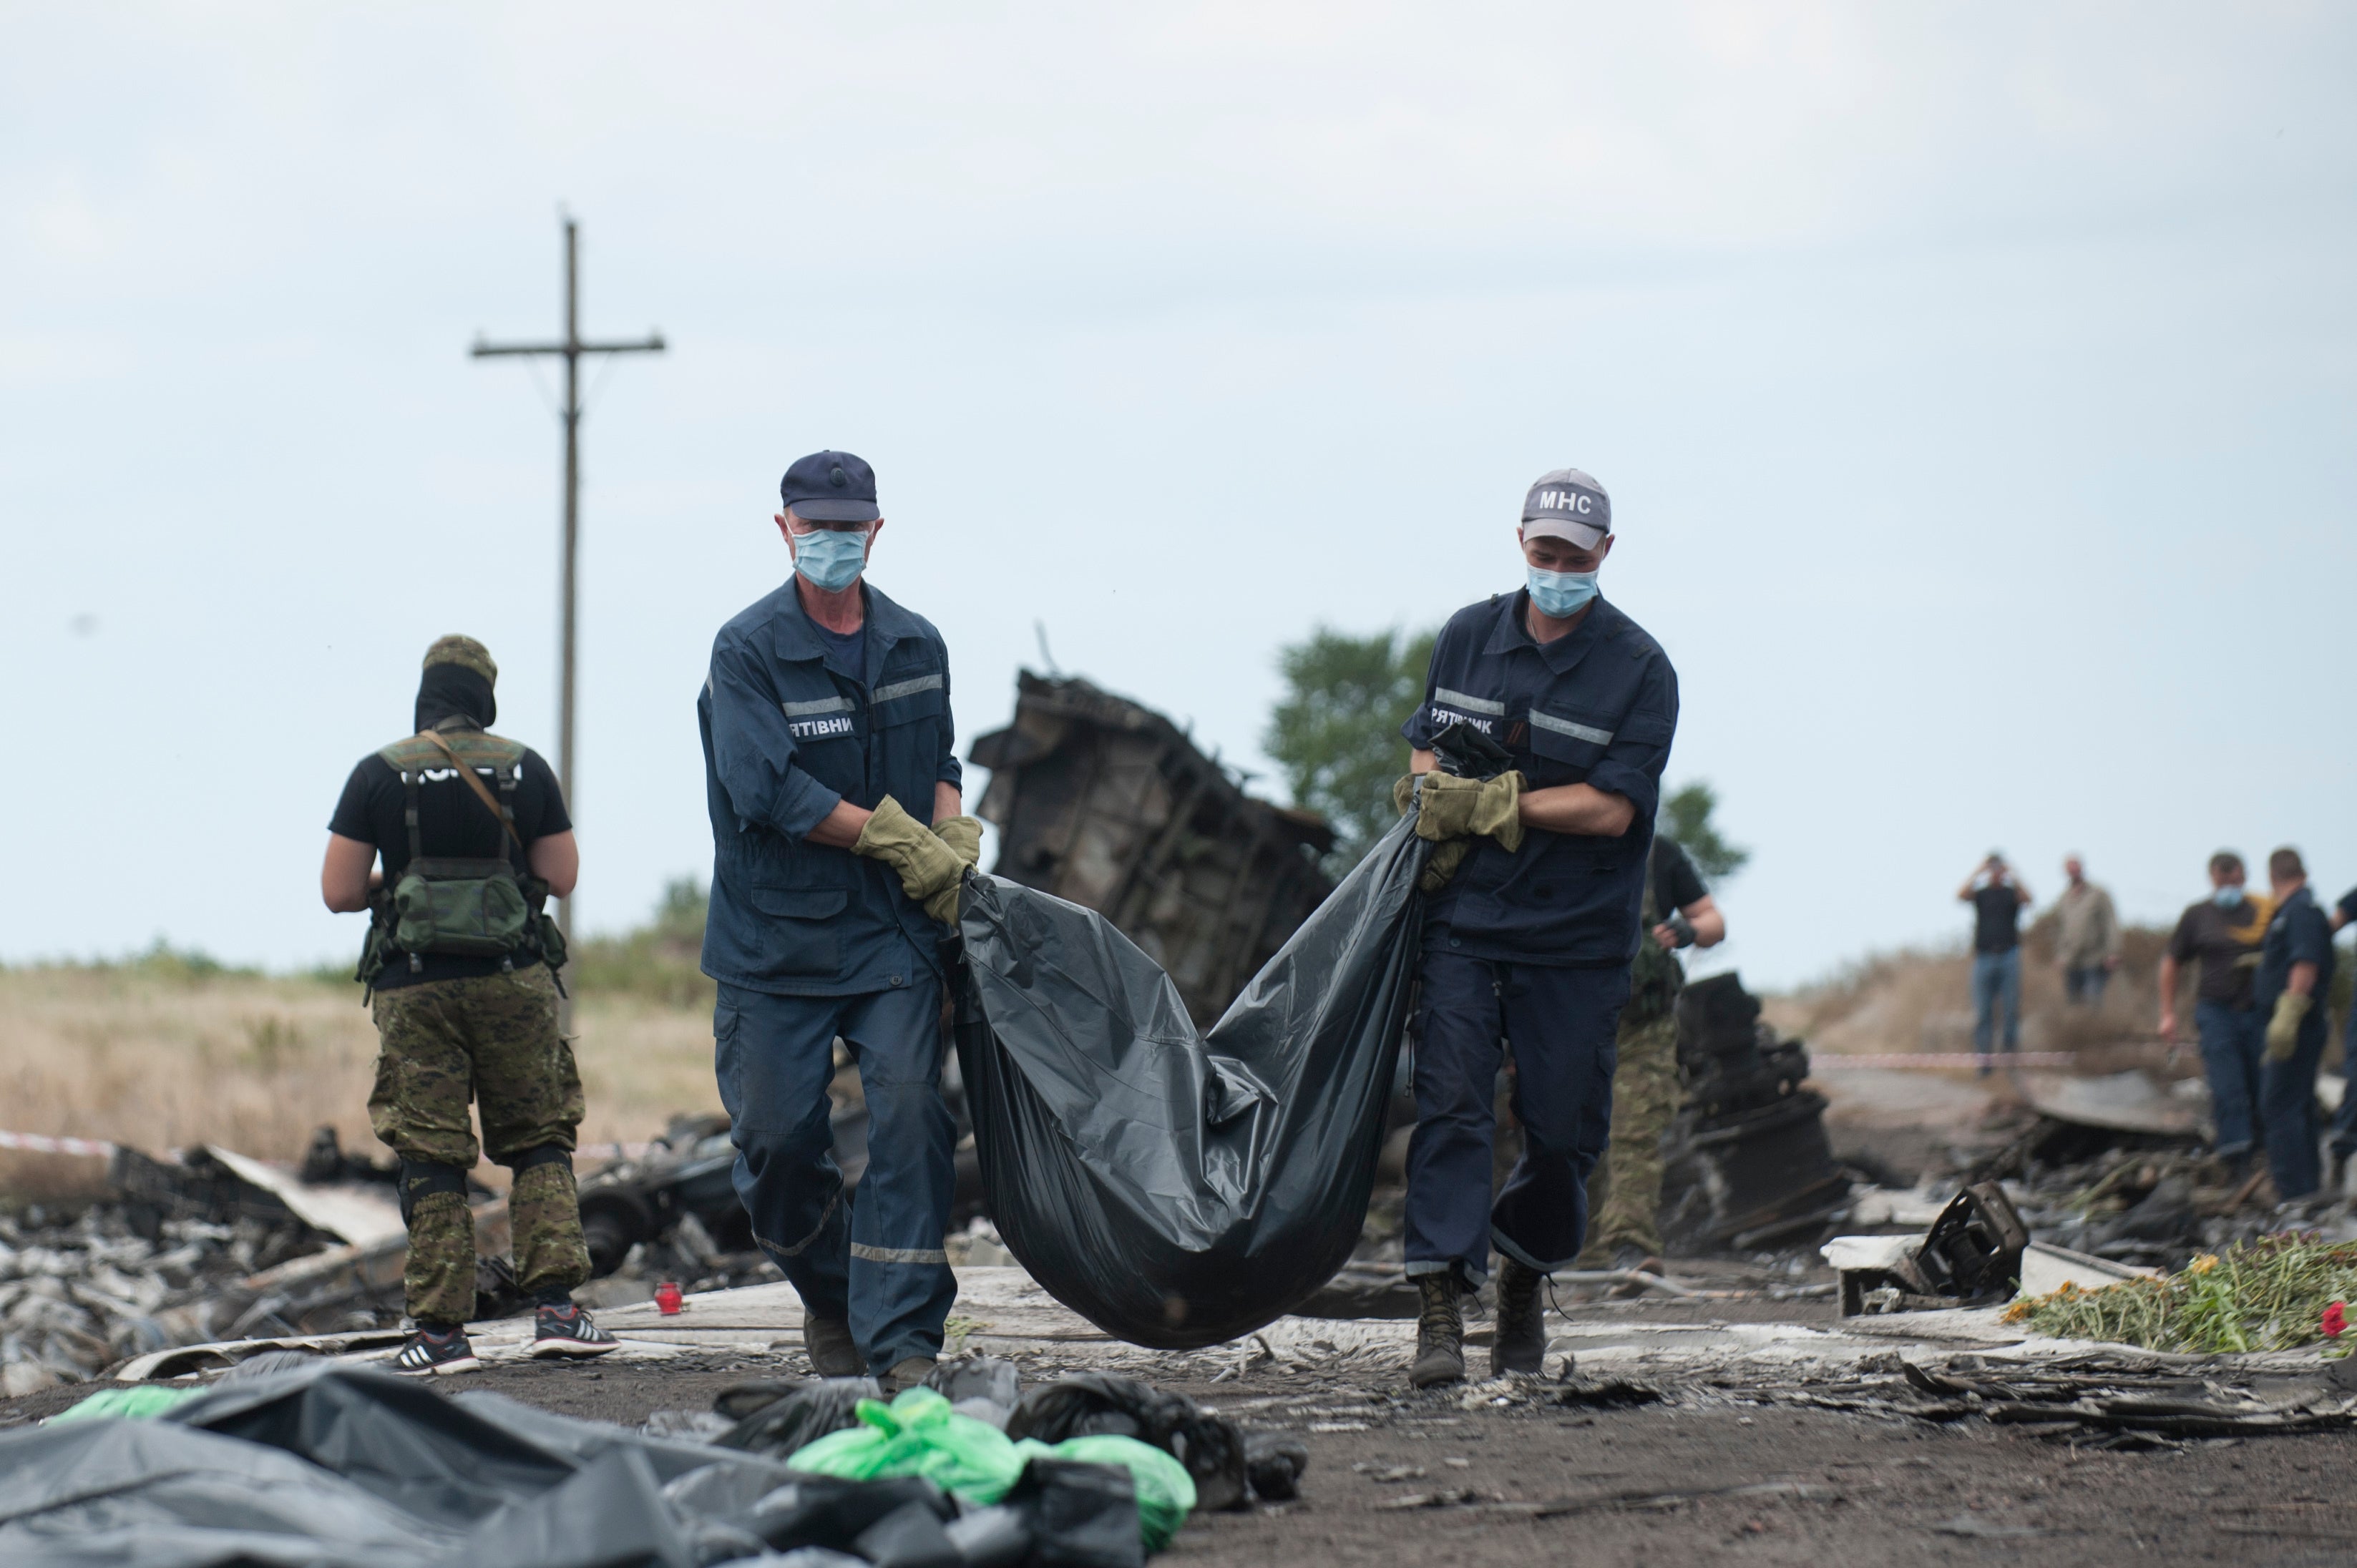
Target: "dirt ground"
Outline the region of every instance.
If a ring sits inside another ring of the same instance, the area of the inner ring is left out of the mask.
[[[1674,1405],[1629,1408],[1491,1407],[1456,1390],[1415,1395],[1394,1375],[1259,1367],[1217,1380],[1173,1378],[1162,1383],[1255,1426],[1290,1430],[1312,1455],[1298,1501],[1192,1520],[1166,1560],[1175,1563],[1301,1568],[1304,1563],[2017,1563],[2091,1565],[2135,1563],[2344,1563],[2357,1540],[2345,1479],[2357,1464],[2357,1434],[2197,1442],[2177,1451],[2108,1453],[1973,1421],[1947,1425],[1745,1402],[1740,1390],[1684,1388]],[[806,1369],[798,1352],[697,1352],[663,1364],[500,1365],[434,1386],[491,1389],[553,1411],[636,1424],[658,1410],[706,1409],[718,1391],[745,1378],[797,1375]],[[1754,1302],[1587,1308],[1663,1322],[1737,1319],[1830,1323],[1829,1304]],[[85,1391],[61,1389],[0,1404],[0,1426],[39,1418]],[[1066,1364],[1046,1356],[1021,1359],[1026,1383],[1054,1377]]]

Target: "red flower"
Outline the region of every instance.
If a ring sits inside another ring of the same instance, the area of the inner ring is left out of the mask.
[[[2329,1305],[2323,1311],[2320,1326],[2323,1335],[2328,1337],[2338,1337],[2347,1326],[2344,1302],[2337,1300]]]

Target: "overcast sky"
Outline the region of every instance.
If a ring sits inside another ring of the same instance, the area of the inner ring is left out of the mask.
[[[1610,489],[1620,534],[1604,585],[1672,653],[1685,699],[1670,780],[1710,779],[1753,865],[1726,889],[1733,961],[1757,983],[1794,984],[1870,950],[1956,935],[1955,885],[1990,846],[2010,851],[2042,903],[2075,848],[2136,918],[2172,917],[2214,847],[2300,844],[2332,895],[2357,879],[2349,607],[2357,587],[2357,13],[2345,6],[1236,4],[1140,5],[0,5],[0,961],[125,952],[157,937],[272,967],[350,956],[361,933],[317,902],[325,820],[354,759],[406,730],[419,653],[447,630],[480,636],[500,660],[501,729],[553,753],[559,445],[550,374],[466,357],[473,336],[547,336],[558,326],[559,203],[584,221],[585,328],[672,342],[602,379],[585,434],[580,919],[592,930],[635,922],[671,876],[709,870],[694,703],[714,629],[789,570],[769,518],[788,461],[833,445],[875,463],[888,519],[872,576],[947,635],[962,742],[1004,720],[1042,622],[1061,665],[1168,712],[1254,768],[1280,646],[1314,627],[1425,626],[1522,576],[1512,532],[1529,479],[1571,463]]]

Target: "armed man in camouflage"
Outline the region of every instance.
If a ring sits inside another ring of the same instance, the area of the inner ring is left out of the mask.
[[[517,1285],[536,1303],[534,1356],[597,1356],[618,1347],[570,1298],[589,1273],[571,1162],[584,1097],[570,1047],[558,1031],[556,972],[565,954],[545,897],[570,895],[578,875],[578,849],[558,783],[544,758],[520,743],[491,735],[497,667],[481,642],[456,635],[436,640],[425,654],[412,736],[364,757],[350,775],[333,817],[320,886],[328,909],[373,915],[361,968],[382,1039],[370,1112],[375,1133],[401,1156],[400,1203],[411,1237],[404,1288],[415,1335],[393,1364],[407,1374],[456,1373],[478,1367],[463,1326],[474,1316],[477,1253],[467,1178],[483,1149],[513,1172],[509,1209]],[[480,1112],[481,1145],[470,1122],[469,1101]]]
[[[1657,1272],[1663,1267],[1659,1212],[1663,1170],[1661,1142],[1680,1104],[1674,1007],[1684,976],[1674,951],[1686,947],[1713,947],[1725,937],[1725,921],[1686,851],[1674,839],[1656,834],[1650,853],[1641,921],[1647,934],[1631,966],[1632,993],[1619,1020],[1609,1142],[1605,1161],[1590,1183],[1591,1200],[1598,1204],[1590,1239],[1576,1264],[1580,1270],[1627,1269]]]

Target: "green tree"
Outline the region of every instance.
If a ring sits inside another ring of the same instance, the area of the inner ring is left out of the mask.
[[[1715,790],[1706,781],[1695,780],[1663,797],[1656,831],[1675,839],[1705,876],[1716,881],[1733,876],[1750,859],[1750,850],[1727,843],[1711,819],[1718,800]]]
[[[710,1007],[715,996],[713,983],[701,973],[699,963],[708,903],[707,888],[698,877],[685,876],[668,881],[648,922],[624,933],[579,939],[574,945],[568,981],[579,993],[626,994],[658,1000],[681,1008]]]
[[[1407,770],[1408,749],[1398,730],[1421,700],[1436,634],[1392,630],[1361,638],[1320,627],[1307,639],[1283,649],[1278,660],[1286,691],[1273,713],[1262,744],[1281,767],[1295,802],[1326,817],[1339,835],[1329,869],[1343,870],[1355,864],[1396,818],[1390,800],[1394,781]]]

